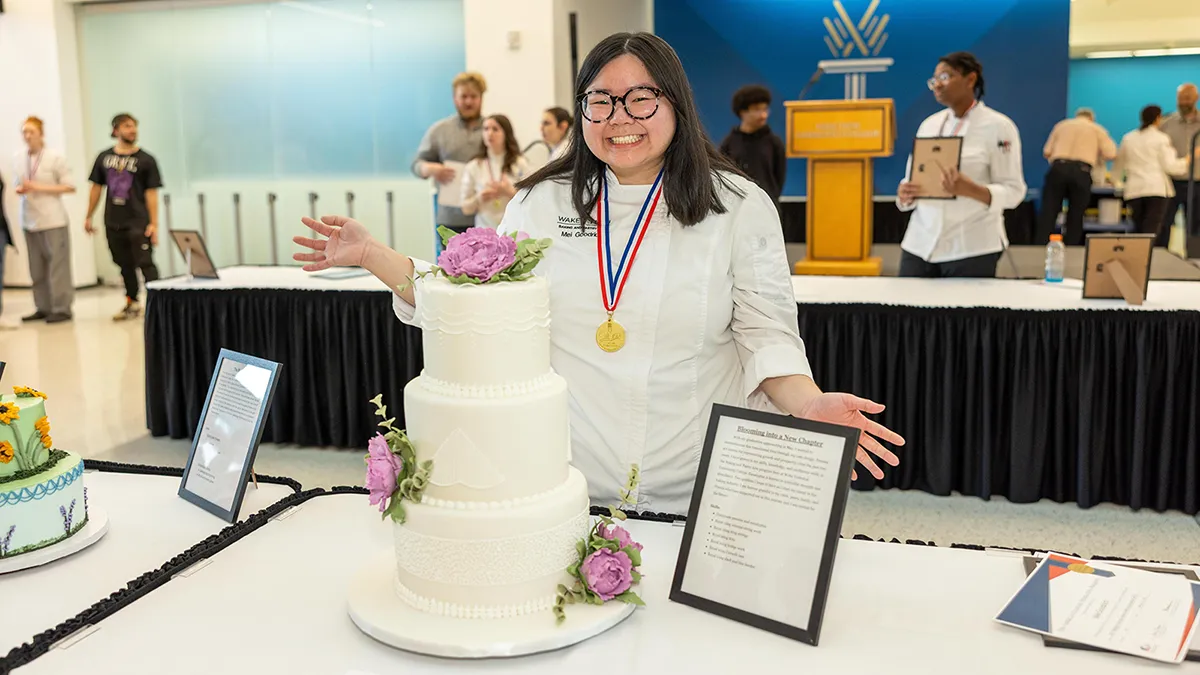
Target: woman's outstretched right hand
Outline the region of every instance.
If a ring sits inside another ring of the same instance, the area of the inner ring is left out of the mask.
[[[374,240],[366,228],[355,220],[342,216],[323,216],[319,221],[304,217],[302,223],[319,235],[324,235],[328,239],[316,239],[297,235],[292,240],[297,244],[311,250],[311,253],[296,253],[293,257],[296,261],[309,263],[302,268],[306,271],[312,272],[339,266],[365,266],[365,262]]]

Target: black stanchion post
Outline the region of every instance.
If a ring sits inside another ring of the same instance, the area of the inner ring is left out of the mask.
[[[244,265],[244,255],[240,201],[240,194],[235,192],[232,197],[233,203],[237,261],[238,265]]]
[[[386,194],[387,210],[388,244],[391,249],[395,250],[395,237],[394,214],[394,193],[388,190]]]
[[[268,193],[269,221],[271,247],[271,262],[274,266],[278,264],[278,246],[277,223],[275,206],[277,199],[277,195],[274,192]]]

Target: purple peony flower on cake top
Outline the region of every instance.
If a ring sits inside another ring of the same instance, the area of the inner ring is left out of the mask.
[[[609,526],[600,524],[598,533],[603,538],[616,541],[620,549],[624,549],[631,546],[638,551],[642,551],[643,548],[641,544],[633,541],[629,532],[620,526],[614,525]]]
[[[387,500],[397,488],[397,479],[403,467],[403,460],[397,455],[393,453],[386,440],[380,433],[368,442],[367,470],[365,484],[369,492],[369,504],[374,505],[378,504],[380,512],[386,511]]]
[[[445,249],[438,259],[438,266],[449,276],[454,277],[464,275],[480,281],[485,282],[514,263],[517,249],[516,242],[512,237],[500,234],[495,228],[470,228],[463,233],[450,239]]]
[[[584,559],[580,569],[588,588],[606,602],[628,591],[633,583],[632,571],[633,565],[628,555],[622,551],[613,552],[606,548],[600,548]]]

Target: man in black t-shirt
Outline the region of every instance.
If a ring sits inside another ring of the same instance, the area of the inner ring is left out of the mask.
[[[732,101],[732,110],[739,119],[739,125],[734,127],[720,145],[720,151],[730,159],[775,201],[777,209],[786,177],[787,159],[783,140],[773,132],[767,123],[771,104],[771,94],[766,88],[758,85],[748,85],[735,92]]]
[[[127,296],[125,307],[112,318],[117,321],[135,318],[141,314],[141,306],[138,301],[139,282],[136,274],[139,268],[146,283],[159,279],[159,275],[153,259],[153,248],[158,242],[158,189],[163,185],[158,166],[154,158],[136,145],[138,131],[137,120],[128,114],[119,114],[112,121],[112,136],[118,140],[115,146],[100,153],[93,167],[90,178],[92,184],[85,228],[90,235],[95,231],[91,221],[105,186],[107,190],[104,218],[107,238],[113,262],[120,268]]]

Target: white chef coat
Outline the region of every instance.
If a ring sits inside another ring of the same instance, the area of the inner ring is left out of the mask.
[[[505,177],[514,184],[524,178],[528,172],[528,163],[523,156],[517,158],[508,172],[503,171],[503,157],[489,154],[487,158],[474,158],[465,166],[462,184],[462,203],[466,204],[472,200],[477,201],[474,226],[495,228],[499,225],[504,215],[509,199],[502,197],[491,200],[481,200],[478,196],[491,181]]]
[[[1152,125],[1148,128],[1131,131],[1122,138],[1112,172],[1116,185],[1123,187],[1123,197],[1127,200],[1144,197],[1175,197],[1174,186],[1171,179],[1172,175],[1185,175],[1188,167],[1188,157],[1179,157],[1168,135]]]
[[[27,149],[17,152],[14,158],[14,174],[18,179],[14,182],[18,185],[27,180],[48,185],[61,185],[74,186],[74,181],[65,158],[62,154],[45,147],[40,153],[40,157],[36,154],[31,157]],[[41,231],[59,228],[69,225],[69,219],[61,194],[29,193],[20,196],[19,220],[24,231]],[[32,169],[35,175],[29,175]]]
[[[916,137],[936,137],[958,135],[964,137],[960,170],[963,175],[988,188],[992,197],[990,206],[971,198],[961,196],[951,200],[919,199],[909,206],[896,205],[903,211],[913,211],[901,248],[931,263],[949,262],[1003,251],[1008,244],[1003,215],[1005,210],[1015,208],[1023,202],[1027,189],[1023,174],[1019,130],[1008,117],[979,102],[959,119],[950,108],[927,117],[917,131]],[[910,153],[906,177],[911,175],[912,158]]]
[[[616,353],[604,353],[595,342],[596,329],[607,317],[601,297],[594,222],[582,227],[571,203],[570,185],[548,181],[516,194],[500,228],[554,241],[535,273],[548,279],[551,299],[551,363],[569,384],[573,464],[586,475],[594,504],[616,504],[631,463],[642,469],[636,509],[682,514],[687,512],[712,402],[776,411],[759,386],[768,377],[812,374],[797,327],[797,309],[776,206],[760,188],[744,178],[729,176],[745,197],[721,190],[725,214],[711,214],[696,226],[684,227],[669,216],[664,199],[656,208],[613,318],[627,330],[627,344]],[[619,184],[609,171],[612,248],[619,257],[651,186]],[[402,322],[413,323],[413,307],[396,295],[395,310]],[[413,260],[420,271],[430,264]]]

